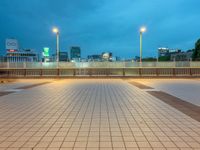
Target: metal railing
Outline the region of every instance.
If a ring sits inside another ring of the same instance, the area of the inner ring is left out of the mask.
[[[200,62],[184,61],[186,62],[142,62],[144,63],[136,62],[58,62],[60,63],[52,62],[48,63],[34,62],[28,62],[16,63],[6,62],[0,63],[0,69],[59,69],[73,69],[92,68],[200,68]]]

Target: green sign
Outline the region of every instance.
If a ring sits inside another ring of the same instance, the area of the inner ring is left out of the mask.
[[[43,49],[43,56],[45,57],[49,57],[50,56],[49,53],[49,49],[50,48],[46,47],[44,48]]]

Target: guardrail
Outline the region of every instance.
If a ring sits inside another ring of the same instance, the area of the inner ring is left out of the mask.
[[[71,77],[92,76],[109,76],[132,77],[200,77],[200,62],[145,62],[141,63],[135,62],[82,62],[78,63],[0,63],[0,77],[12,78],[15,77],[23,78],[26,77]]]
[[[58,62],[60,63],[52,62],[48,63],[32,62],[12,63],[8,62],[0,63],[0,68],[3,69],[53,69],[57,68],[61,69],[70,68],[76,69],[74,68],[153,68],[172,68],[177,67],[184,68],[182,67],[191,68],[200,68],[200,62],[185,61],[183,62],[142,62],[144,63],[136,62],[74,62],[76,63],[70,62]]]

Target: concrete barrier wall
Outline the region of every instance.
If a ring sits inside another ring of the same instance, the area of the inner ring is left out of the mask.
[[[71,69],[0,69],[0,77],[22,77],[20,78],[29,77],[72,77],[91,76],[95,77],[98,76],[109,76],[130,77],[200,77],[200,68],[85,68],[73,69],[69,68]]]

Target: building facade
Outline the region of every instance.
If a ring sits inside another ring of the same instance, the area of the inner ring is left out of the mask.
[[[16,50],[7,50],[6,58],[7,62],[35,62],[39,61],[38,54],[36,53],[32,50],[28,49],[29,50],[20,50],[22,51]]]
[[[88,57],[88,61],[102,61],[102,55],[89,55]]]
[[[105,61],[112,61],[112,56],[113,56],[111,52],[103,52],[102,55],[102,60]]]
[[[158,48],[158,57],[171,56],[173,54],[179,53],[182,51],[179,49],[171,49],[164,47],[160,48]]]
[[[158,48],[158,57],[169,56],[169,48],[161,47],[162,48]]]
[[[2,56],[0,56],[0,62],[6,62],[6,57]]]
[[[193,51],[186,51],[188,52],[183,52],[171,54],[170,60],[173,61],[188,61],[192,60]]]
[[[79,61],[81,57],[81,51],[80,47],[71,47],[70,50],[70,59],[75,61]]]
[[[59,55],[59,61],[62,62],[67,62],[68,60],[68,53],[66,52],[60,52]]]

